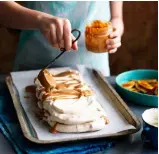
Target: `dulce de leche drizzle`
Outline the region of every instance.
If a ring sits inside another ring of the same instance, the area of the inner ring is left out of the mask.
[[[77,99],[81,97],[82,96],[86,97],[92,95],[93,95],[93,93],[91,89],[84,83],[82,81],[78,72],[77,71],[73,71],[69,70],[55,75],[53,75],[50,73],[47,75],[50,77],[51,75],[53,79],[50,79],[55,81],[54,84],[54,86],[48,86],[48,83],[50,83],[52,82],[49,82],[49,78],[46,79],[42,79],[43,84],[42,84],[43,86],[46,85],[44,82],[44,81],[48,81],[47,82],[47,87],[41,87],[38,91],[38,97],[41,93],[41,100],[44,100],[49,97],[54,100],[65,99]],[[40,82],[41,84],[41,78],[38,78]],[[40,76],[47,77],[43,75],[42,75]],[[45,72],[47,71],[43,71]],[[48,70],[47,72],[48,74]]]
[[[35,85],[32,85],[25,87],[25,91],[31,93],[35,94],[36,90],[36,89]]]
[[[51,88],[56,86],[56,82],[53,77],[51,73],[50,74],[48,70],[45,69],[41,71],[40,72],[38,75],[38,77],[37,77],[41,84],[47,89]]]

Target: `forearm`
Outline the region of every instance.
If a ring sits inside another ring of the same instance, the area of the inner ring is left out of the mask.
[[[119,18],[123,19],[123,2],[121,1],[112,1],[110,2],[111,14],[111,19],[114,18]]]
[[[8,2],[2,1],[0,3],[0,24],[4,25],[10,28],[19,29],[38,29],[39,25],[39,17],[41,14],[41,12],[29,9],[24,7],[20,5],[15,2],[7,1]]]

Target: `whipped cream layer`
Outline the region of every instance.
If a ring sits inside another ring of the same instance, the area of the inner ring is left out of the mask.
[[[38,105],[40,109],[44,111],[44,120],[48,122],[50,126],[59,132],[83,132],[100,130],[100,129],[104,128],[105,124],[108,123],[108,119],[106,118],[106,114],[104,110],[100,104],[97,101],[93,92],[89,86],[85,83],[79,73],[76,71],[69,70],[69,71],[64,72],[57,74],[52,75],[56,83],[57,84],[52,87],[47,87],[43,86],[38,78],[35,79],[36,89],[36,96],[38,99]]]

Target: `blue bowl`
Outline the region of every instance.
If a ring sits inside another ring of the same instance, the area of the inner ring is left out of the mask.
[[[141,136],[142,140],[149,145],[150,145],[155,148],[158,148],[158,127],[155,125],[158,125],[158,108],[150,108],[152,109],[145,110],[143,114],[142,113],[143,125],[143,130]]]
[[[116,87],[118,92],[127,100],[137,104],[150,106],[154,107],[158,107],[158,96],[151,95],[139,93],[137,92],[133,92],[122,87],[121,84],[122,84],[128,81],[132,80],[149,79],[157,79],[158,81],[158,71],[156,70],[151,70],[143,69],[141,70],[134,70],[122,73],[116,77]]]

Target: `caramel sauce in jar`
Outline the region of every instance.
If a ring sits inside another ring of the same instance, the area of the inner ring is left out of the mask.
[[[92,52],[99,53],[107,52],[107,48],[106,41],[107,40],[109,39],[109,35],[113,32],[113,27],[111,23],[112,22],[103,22],[99,20],[96,20],[91,23],[91,24],[86,26],[85,33],[85,42],[87,50]]]

